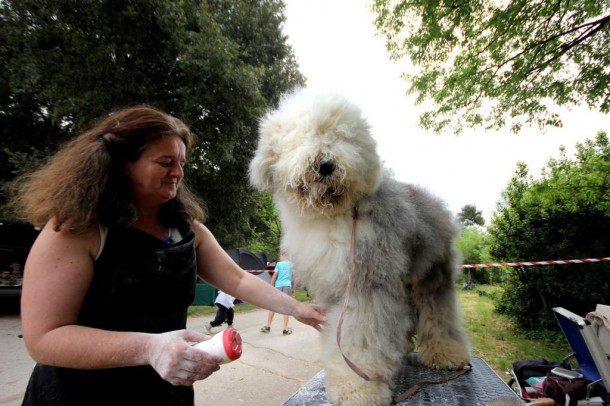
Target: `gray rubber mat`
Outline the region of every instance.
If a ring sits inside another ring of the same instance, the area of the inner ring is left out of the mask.
[[[402,401],[396,405],[446,405],[467,406],[484,405],[493,399],[504,398],[519,398],[485,361],[477,357],[471,357],[472,370],[467,373],[445,383],[424,385],[410,397]],[[432,370],[419,364],[415,353],[406,355],[401,369],[395,380],[396,385],[395,394],[400,394],[417,383],[424,381],[438,381],[453,374],[453,371]],[[332,406],[325,396],[324,382],[325,378],[325,371],[321,370],[304,386],[282,405],[287,406]]]

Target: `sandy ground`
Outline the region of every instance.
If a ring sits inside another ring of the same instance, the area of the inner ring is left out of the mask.
[[[195,384],[195,402],[197,406],[233,406],[237,405],[252,406],[272,406],[281,405],[313,377],[321,368],[318,360],[319,348],[318,332],[314,329],[304,325],[291,318],[289,325],[294,330],[292,335],[282,336],[282,316],[276,313],[270,334],[260,333],[260,328],[266,321],[268,311],[258,310],[247,313],[239,313],[235,315],[234,326],[242,336],[243,344],[243,353],[241,358],[233,362],[222,366],[220,370],[208,378]],[[34,363],[27,353],[21,335],[20,319],[18,315],[0,315],[0,406],[13,406],[20,405],[29,376]],[[188,328],[204,332],[204,325],[211,317],[198,317],[189,319]],[[222,328],[214,328],[212,333],[217,332]]]

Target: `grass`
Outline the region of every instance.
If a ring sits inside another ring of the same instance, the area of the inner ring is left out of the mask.
[[[507,380],[506,371],[512,368],[512,363],[517,360],[528,359],[545,358],[550,361],[559,361],[572,352],[565,340],[554,341],[548,340],[536,340],[530,339],[517,332],[515,325],[506,316],[495,313],[492,297],[502,292],[500,287],[478,285],[475,290],[458,290],[464,320],[471,342],[473,355],[483,359],[502,379]],[[189,317],[212,316],[216,313],[216,306],[191,306],[188,313]],[[259,307],[246,303],[236,304],[235,313],[241,313],[260,309]],[[310,300],[305,290],[298,289],[294,298],[303,302]]]
[[[512,369],[512,363],[518,360],[544,358],[550,361],[559,361],[572,352],[565,339],[556,341],[548,340],[534,340],[526,337],[518,332],[515,325],[505,316],[495,313],[492,297],[500,293],[501,287],[483,286],[478,286],[475,290],[459,290],[459,298],[461,305],[465,324],[469,334],[474,355],[485,360],[500,377],[504,378],[507,370]]]

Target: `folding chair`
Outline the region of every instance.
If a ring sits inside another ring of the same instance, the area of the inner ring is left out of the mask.
[[[587,388],[587,402],[592,388],[596,385],[600,385],[606,390],[606,395],[603,399],[606,405],[610,400],[608,393],[610,386],[610,362],[609,355],[605,353],[599,341],[595,327],[591,325],[591,322],[576,314],[561,307],[553,308],[554,314],[559,324],[578,363],[579,370],[585,379],[591,381]]]

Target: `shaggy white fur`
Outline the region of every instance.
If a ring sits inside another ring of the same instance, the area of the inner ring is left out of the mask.
[[[382,169],[370,129],[359,108],[338,94],[314,94],[301,88],[281,99],[279,108],[267,114],[261,122],[259,143],[250,167],[250,180],[255,187],[271,192],[280,214],[283,227],[282,248],[294,264],[298,279],[304,282],[317,302],[328,308],[328,324],[323,333],[321,361],[327,372],[326,396],[333,404],[355,406],[390,405],[392,398],[392,377],[400,366],[403,355],[413,350],[416,335],[420,362],[433,368],[456,369],[464,366],[470,361],[470,351],[456,299],[455,282],[458,268],[453,243],[457,230],[453,217],[442,202],[421,188],[397,182]],[[350,272],[353,272],[351,291],[342,326],[341,348],[347,357],[373,379],[367,382],[356,374],[343,359],[335,337],[337,324],[342,310]],[[350,268],[351,234],[355,223],[354,270]],[[354,224],[354,209],[359,215]]]

